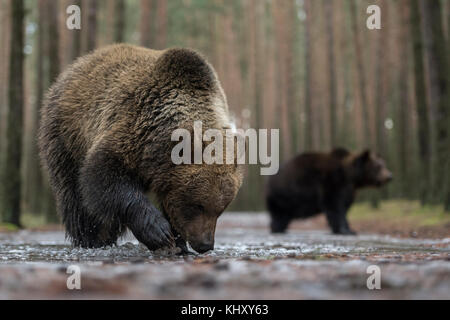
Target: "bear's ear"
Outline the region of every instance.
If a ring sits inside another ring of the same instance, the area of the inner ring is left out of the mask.
[[[357,158],[357,160],[361,162],[361,163],[365,163],[366,162],[370,159],[371,153],[372,152],[368,149],[364,150]]]
[[[355,167],[363,167],[370,159],[371,152],[367,149],[356,156],[352,162]]]
[[[175,87],[192,89],[209,90],[213,88],[215,80],[215,73],[205,58],[198,53],[190,49],[182,48],[173,48],[165,51],[157,60],[155,64],[155,70],[156,76],[160,81],[169,82]]]

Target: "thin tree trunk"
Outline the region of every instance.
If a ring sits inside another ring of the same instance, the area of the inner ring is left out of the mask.
[[[0,204],[2,211],[3,221],[11,223],[20,227],[21,201],[21,181],[22,143],[23,113],[23,64],[24,56],[23,52],[24,42],[24,23],[25,9],[23,0],[11,0],[10,2],[12,19],[11,24],[11,38],[9,74],[9,81],[8,100],[9,110],[7,118],[7,139],[5,152],[6,158],[3,168],[3,175],[2,179],[3,191],[2,200]]]
[[[386,25],[385,2],[382,2],[383,22],[384,22],[383,29],[377,31],[378,34],[376,48],[377,48],[376,55],[376,91],[375,104],[376,108],[375,119],[375,125],[376,151],[384,157],[385,157],[385,141],[384,128],[385,106],[386,101],[385,98],[384,83],[385,65],[384,52],[386,49],[386,32],[388,29]],[[372,207],[379,208],[380,196],[379,191],[375,192],[371,192],[370,197]]]
[[[295,95],[296,89],[294,85],[294,48],[295,32],[294,28],[295,8],[295,4],[293,0],[286,1],[285,9],[283,10],[283,14],[285,21],[286,27],[286,56],[285,60],[286,66],[286,96],[287,105],[286,112],[289,122],[288,120],[289,129],[288,133],[293,138],[289,139],[289,143],[287,152],[288,156],[292,156],[296,150],[296,147],[298,143],[298,132],[297,128],[298,120],[295,105]]]
[[[81,24],[81,30],[79,30],[77,29],[71,30],[72,37],[72,61],[79,57],[81,55],[82,39],[81,37],[82,35],[81,31],[84,26],[82,25]],[[80,0],[74,0],[72,4],[79,6],[81,10],[83,10],[82,5],[82,1]]]
[[[282,143],[281,148],[284,159],[286,159],[290,156],[292,148],[292,137],[289,110],[290,99],[289,94],[291,64],[292,58],[291,59],[292,50],[289,45],[290,41],[289,30],[290,26],[289,15],[289,11],[291,0],[285,0],[287,1],[275,2],[272,3],[272,8],[274,20],[276,40],[278,51],[278,73],[280,81],[278,88],[279,88],[279,100],[278,107],[280,115],[280,133],[282,137]]]
[[[167,9],[167,0],[157,0],[156,17],[157,26],[156,27],[157,32],[156,39],[156,48],[159,49],[164,49],[167,45],[167,26],[168,22]]]
[[[351,133],[355,131],[355,125],[352,116],[354,105],[354,88],[351,84],[353,55],[351,53],[351,27],[349,23],[348,1],[342,1],[341,11],[342,9],[343,32],[342,41],[340,45],[343,50],[341,63],[343,67],[343,80],[342,80],[344,88],[343,99],[343,109],[342,124],[340,131],[340,142],[344,145],[354,145],[355,135]]]
[[[443,31],[442,22],[441,5],[440,1],[422,1],[423,20],[426,49],[430,81],[430,95],[431,109],[434,114],[433,120],[435,123],[436,132],[435,136],[436,150],[435,180],[434,192],[437,196],[438,200],[442,200],[447,206],[450,201],[448,198],[450,185],[449,160],[449,146],[450,144],[448,131],[450,127],[450,114],[449,110],[450,100],[448,56],[447,47]]]
[[[338,135],[337,134],[337,103],[336,84],[335,73],[336,75],[335,66],[334,39],[333,18],[333,0],[325,0],[325,12],[326,18],[324,19],[326,23],[326,31],[328,35],[328,39],[327,43],[328,49],[328,66],[329,76],[328,74],[329,82],[329,112],[330,120],[329,118],[330,128],[330,141],[331,147],[336,147],[338,143],[337,140]]]
[[[37,29],[37,33],[35,45],[36,51],[36,78],[40,81],[36,81],[35,94],[36,98],[35,103],[32,108],[31,119],[32,117],[30,132],[32,142],[30,145],[29,157],[25,160],[27,164],[26,167],[26,175],[28,179],[28,183],[24,187],[24,197],[27,201],[28,209],[31,213],[41,213],[42,190],[43,180],[38,157],[38,150],[35,138],[37,134],[37,130],[39,123],[39,111],[42,103],[44,88],[46,80],[44,72],[44,58],[46,55],[44,46],[46,42],[45,38],[47,21],[47,0],[38,0],[37,7],[38,15],[37,20],[38,24]]]
[[[49,69],[49,73],[48,82],[47,86],[50,86],[56,79],[59,74],[60,70],[59,47],[59,37],[58,12],[59,8],[58,3],[59,2],[49,1],[47,2],[48,18],[48,49]]]
[[[58,4],[59,3],[47,0],[47,7],[48,17],[46,47],[47,45],[48,72],[47,81],[45,84],[44,91],[46,91],[56,79],[60,72],[59,43],[58,12]],[[46,216],[48,222],[57,222],[58,220],[54,199],[52,195],[47,175],[43,183],[42,196],[42,211],[45,212]]]
[[[450,62],[448,57],[450,54],[450,1],[447,1],[447,12],[446,10],[447,16],[447,76],[448,74],[447,81],[447,92],[448,100],[450,100],[450,87],[449,89],[450,83]],[[449,161],[450,155],[450,150],[447,156],[447,166],[446,187],[446,191],[444,194],[444,209],[448,212],[450,212],[450,159]],[[448,124],[447,128],[450,128],[450,115],[447,115],[448,119]],[[449,136],[446,140],[450,140]],[[449,104],[450,106],[450,101]]]
[[[258,99],[256,95],[256,81],[258,77],[257,73],[256,60],[257,50],[256,46],[257,40],[256,29],[257,31],[255,12],[255,0],[250,0],[245,4],[246,21],[249,25],[245,28],[246,32],[247,45],[246,48],[247,51],[246,54],[248,66],[246,91],[248,92],[246,96],[247,100],[246,105],[251,106],[252,117],[256,115],[258,107],[256,104]],[[256,119],[253,119],[251,126],[254,127]]]
[[[370,130],[370,125],[369,108],[367,95],[366,90],[366,74],[364,66],[363,57],[362,47],[360,41],[359,31],[361,27],[358,24],[357,5],[356,1],[350,1],[350,14],[353,32],[354,40],[354,46],[355,50],[358,80],[361,101],[361,105],[363,116],[364,138],[364,142],[368,147],[372,147],[371,137]]]
[[[97,8],[98,4],[97,0],[89,0],[87,4],[87,9],[86,7],[87,13],[86,26],[84,34],[85,34],[85,51],[88,52],[93,50],[96,48],[97,34]]]
[[[276,123],[274,115],[275,111],[276,99],[276,87],[275,78],[276,71],[275,46],[272,35],[268,33],[265,33],[265,41],[263,49],[266,53],[266,60],[264,77],[263,86],[263,111],[261,115],[263,119],[264,128],[276,128]]]
[[[59,24],[58,26],[60,37],[59,53],[60,57],[60,68],[64,68],[72,62],[72,58],[73,32],[75,30],[69,30],[66,25],[67,18],[67,14],[65,10],[73,1],[67,0],[60,1],[61,5],[59,12]]]
[[[388,66],[389,60],[385,53],[391,51],[392,49],[387,39],[391,36],[389,18],[389,1],[382,0],[380,3],[381,9],[383,13],[382,21],[383,21],[382,29],[377,31],[377,52],[375,93],[375,140],[376,152],[389,163],[389,155],[387,145],[387,140],[385,123],[388,99],[388,89],[390,85],[389,68]],[[387,198],[387,189],[384,188],[370,194],[373,207],[378,208],[380,198]]]
[[[8,67],[9,57],[10,17],[10,10],[9,6],[10,2],[9,0],[2,0],[1,5],[0,15],[1,31],[0,38],[1,36],[0,49],[0,166],[3,161],[3,157],[5,153],[4,150],[6,143],[5,136],[6,138],[6,128],[8,96]]]
[[[384,124],[385,117],[386,103],[385,81],[386,65],[386,60],[384,54],[385,51],[389,50],[388,44],[387,44],[385,39],[389,36],[388,32],[389,28],[387,25],[388,21],[386,11],[387,2],[383,1],[382,3],[383,7],[383,29],[378,31],[377,46],[377,54],[376,77],[376,99],[375,103],[376,107],[376,111],[375,115],[376,119],[376,150],[382,157],[386,157],[386,140]]]
[[[140,0],[140,8],[141,12],[140,19],[140,45],[150,48],[152,46],[153,38],[153,29],[152,16],[153,0]]]
[[[312,81],[311,58],[312,47],[311,38],[311,25],[312,19],[311,0],[304,0],[304,10],[306,15],[305,24],[305,113],[306,117],[305,134],[305,149],[310,150],[314,147],[313,140],[313,123],[312,102],[311,85]]]
[[[419,7],[419,0],[412,0],[411,5],[410,25],[411,29],[411,35],[413,42],[414,70],[415,88],[416,103],[418,118],[418,135],[421,179],[422,181],[420,188],[420,196],[422,204],[426,203],[428,199],[428,193],[430,189],[431,163],[431,142],[429,120],[429,115],[426,96],[426,90],[424,64],[423,60],[424,56],[421,27],[421,19]]]
[[[124,0],[113,0],[115,1],[114,12],[114,42],[119,43],[123,42],[124,41],[125,21],[125,4]]]
[[[408,24],[408,5],[405,0],[401,0],[398,6],[400,13],[400,27],[399,40],[400,52],[399,59],[400,57],[398,84],[400,98],[398,106],[398,143],[400,183],[401,197],[408,197],[410,194],[409,173],[410,155],[410,136],[409,138],[410,130],[410,119],[408,95],[408,69],[409,49],[407,22]]]

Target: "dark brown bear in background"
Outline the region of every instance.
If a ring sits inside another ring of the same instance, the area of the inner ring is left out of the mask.
[[[307,218],[323,212],[325,213],[331,230],[337,234],[356,234],[351,229],[346,218],[347,212],[354,200],[356,189],[373,186],[378,187],[392,180],[392,173],[386,168],[384,160],[369,151],[355,155],[342,148],[338,148],[329,153],[304,153],[294,158],[285,164],[276,175],[270,177],[267,186],[266,203],[271,216],[271,229],[274,233],[285,232],[291,220],[297,218]]]
[[[41,159],[48,171],[52,188],[56,197],[57,209],[63,219],[67,234],[75,246],[97,247],[114,244],[128,227],[138,240],[151,249],[177,246],[186,251],[186,240],[198,253],[213,249],[216,220],[234,198],[242,182],[241,168],[235,165],[174,165],[171,159],[172,147],[179,142],[171,142],[171,133],[178,128],[192,129],[195,120],[201,120],[204,130],[212,128],[223,130],[231,127],[226,99],[215,72],[202,56],[193,51],[185,49],[173,49],[158,51],[127,45],[114,45],[96,51],[79,59],[62,74],[48,92],[42,111],[39,139]],[[157,210],[145,195],[147,191],[154,192],[162,211]]]

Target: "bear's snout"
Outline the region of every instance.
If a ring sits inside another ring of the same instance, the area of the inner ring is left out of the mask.
[[[214,249],[214,242],[205,242],[203,243],[192,243],[191,246],[193,249],[199,253],[204,253],[206,252]]]
[[[381,184],[384,184],[390,182],[393,178],[392,172],[385,168],[382,171],[380,177],[381,175],[380,180],[379,178]]]
[[[389,173],[386,177],[386,182],[390,182],[393,178],[393,177],[392,173]]]

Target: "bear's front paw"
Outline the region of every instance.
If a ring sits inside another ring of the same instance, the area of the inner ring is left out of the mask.
[[[172,230],[170,223],[167,220],[162,214],[155,216],[154,222],[151,225],[149,233],[150,238],[151,242],[159,248],[163,247],[174,248],[175,246],[175,240],[171,230]]]
[[[356,235],[357,233],[351,229],[345,229],[341,231],[340,234],[345,235]]]
[[[357,233],[351,229],[347,228],[341,228],[337,230],[333,230],[333,234],[340,235],[356,235]]]
[[[132,230],[137,239],[145,245],[146,245],[149,250],[155,250],[163,248],[175,248],[175,240],[173,235],[171,231],[171,227],[168,221],[161,213],[157,211],[150,212],[152,213],[147,212],[143,214],[140,214],[139,218],[134,221],[132,226]]]

